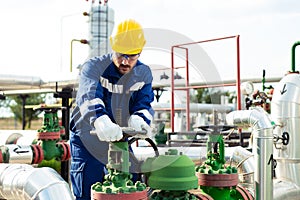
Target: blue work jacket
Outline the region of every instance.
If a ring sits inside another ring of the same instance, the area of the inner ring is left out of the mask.
[[[79,76],[79,86],[76,98],[76,105],[71,115],[70,130],[76,135],[80,137],[85,136],[85,140],[89,140],[87,135],[94,128],[93,125],[94,121],[99,117],[103,115],[108,115],[112,121],[123,127],[128,127],[128,118],[133,114],[141,116],[149,125],[151,123],[154,112],[151,106],[151,103],[154,99],[154,94],[152,88],[152,81],[153,79],[151,71],[149,67],[138,60],[136,64],[129,73],[123,75],[119,73],[115,65],[112,60],[112,53],[101,57],[95,57],[84,63]]]

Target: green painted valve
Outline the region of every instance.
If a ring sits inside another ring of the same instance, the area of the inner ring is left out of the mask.
[[[148,184],[151,188],[157,190],[148,198],[151,200],[156,200],[165,199],[163,200],[176,199],[180,200],[183,199],[191,199],[189,200],[197,199],[195,195],[189,193],[188,190],[198,188],[198,180],[195,174],[195,165],[191,159],[187,156],[180,153],[178,156],[178,151],[175,149],[169,149],[166,153],[155,158],[149,158],[144,162],[142,166],[142,170],[148,178]]]
[[[213,134],[209,135],[207,143],[207,159],[204,163],[212,167],[213,170],[218,170],[222,168],[225,163],[224,146],[223,136],[218,134]]]
[[[233,166],[225,166],[225,150],[224,141],[223,137],[222,132],[234,128],[229,126],[220,126],[215,123],[211,126],[203,126],[199,128],[205,131],[209,131],[207,145],[207,159],[202,165],[195,168],[198,179],[199,186],[201,191],[215,199],[229,200],[233,200],[252,199],[252,197],[247,190],[243,188],[238,186],[238,177],[237,168]],[[214,122],[217,122],[217,114],[215,111],[214,116]]]
[[[186,191],[167,191],[161,190],[163,191],[154,191],[154,192],[149,198],[149,200],[199,200],[199,198],[197,196]]]
[[[157,130],[157,134],[154,136],[156,144],[159,146],[163,146],[166,145],[167,139],[167,135],[164,131],[165,127],[165,123],[159,123],[158,126]]]
[[[198,184],[197,178],[195,175],[195,166],[192,160],[188,156],[184,155],[178,155],[177,149],[170,149],[165,155],[161,155],[152,161],[150,169],[151,172],[149,178],[148,183],[150,187],[154,189],[167,190],[187,190],[199,187]]]
[[[108,162],[107,166],[108,170],[108,174],[104,176],[105,181],[102,183],[98,182],[92,185],[91,190],[92,188],[92,194],[97,200],[98,199],[107,198],[108,200],[110,194],[126,194],[139,192],[144,191],[146,196],[146,184],[142,183],[138,181],[134,184],[131,179],[133,177],[129,171],[130,164],[129,159],[129,151],[128,142],[120,142],[111,142],[109,145],[108,158]],[[95,197],[96,195],[101,197]]]
[[[63,134],[64,132],[64,127],[59,125],[59,119],[57,113],[57,108],[41,108],[45,110],[44,111],[43,124],[41,128],[37,131],[43,133],[48,132],[59,133],[60,136],[62,132]]]
[[[67,161],[70,157],[70,149],[69,144],[62,140],[61,136],[65,133],[64,131],[64,127],[60,126],[59,123],[59,119],[57,113],[59,107],[51,107],[39,106],[41,107],[36,108],[44,111],[44,113],[43,124],[41,128],[37,130],[37,140],[32,143],[34,143],[42,147],[43,153],[43,160],[41,166],[45,166],[45,162],[48,161],[54,162],[51,160],[63,161]]]

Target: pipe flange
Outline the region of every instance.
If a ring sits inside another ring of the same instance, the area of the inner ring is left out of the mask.
[[[101,192],[98,192],[94,190],[92,190],[92,199],[95,200],[126,200],[131,199],[146,200],[148,199],[147,194],[147,190],[139,191],[130,193],[126,193],[110,194],[105,193]]]
[[[236,188],[236,189],[243,198],[243,200],[254,200],[253,196],[252,196],[248,190],[243,187],[242,187],[238,185]]]
[[[42,147],[39,145],[34,144],[32,145],[31,146],[33,150],[33,159],[32,164],[38,164],[42,162],[44,158],[44,153]]]
[[[65,134],[65,129],[63,128],[61,128],[60,131],[59,131],[61,136],[64,136]]]
[[[66,161],[70,159],[71,155],[70,151],[70,147],[69,144],[68,144],[64,142],[58,142],[57,144],[61,145],[61,146],[63,149],[63,153],[61,157],[61,161]]]
[[[238,175],[237,173],[231,174],[207,174],[196,172],[196,176],[198,177],[198,183],[200,186],[204,186],[221,187],[230,187],[238,185],[239,180],[238,179]]]
[[[207,194],[197,194],[196,196],[201,200],[214,200],[212,197]]]
[[[65,143],[61,142],[57,143],[60,144],[63,149],[63,153],[61,157],[61,161],[65,161],[67,157],[68,152],[67,151],[67,146],[66,148]]]
[[[1,149],[0,150],[0,163],[3,163],[3,157]]]
[[[37,135],[37,139],[42,140],[56,140],[60,138],[60,132],[38,132]]]

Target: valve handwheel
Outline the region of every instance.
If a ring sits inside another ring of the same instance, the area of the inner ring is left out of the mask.
[[[207,126],[203,126],[195,127],[200,129],[202,130],[210,133],[211,134],[219,134],[225,131],[229,131],[228,130],[236,128],[236,126],[224,125],[205,125]]]

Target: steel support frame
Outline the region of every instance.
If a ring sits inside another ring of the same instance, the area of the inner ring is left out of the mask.
[[[189,89],[194,89],[198,87],[196,86],[191,87],[189,81],[189,51],[188,46],[190,45],[203,43],[216,41],[220,40],[231,39],[236,39],[236,51],[237,67],[236,65],[237,72],[236,77],[236,81],[235,83],[225,84],[218,84],[202,86],[198,86],[200,88],[219,87],[224,86],[236,86],[237,92],[237,110],[241,110],[241,94],[240,83],[241,85],[240,76],[240,42],[239,40],[240,36],[238,35],[234,35],[236,36],[231,36],[212,39],[194,42],[180,44],[174,45],[171,48],[171,117],[170,115],[171,121],[171,128],[172,132],[174,132],[174,128],[175,106],[175,99],[174,94],[175,90],[185,90],[187,95],[186,106],[187,123],[186,130],[189,131],[190,129],[190,111],[189,106],[190,102],[189,97]],[[174,74],[176,67],[175,68],[174,57],[174,53],[175,49],[184,49],[185,51],[186,59],[185,63],[186,63],[185,69],[186,67],[186,76],[185,87],[181,87],[175,88],[174,79]]]

